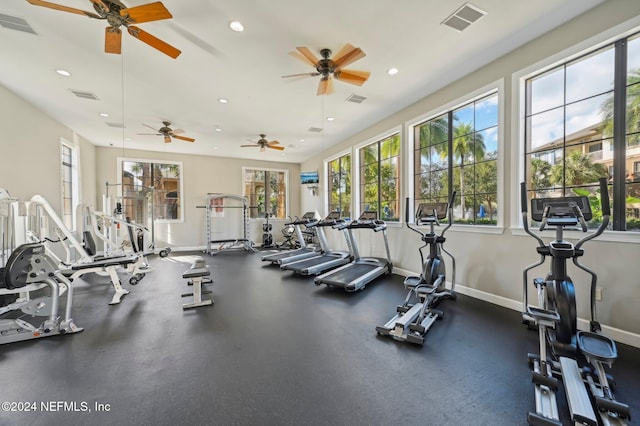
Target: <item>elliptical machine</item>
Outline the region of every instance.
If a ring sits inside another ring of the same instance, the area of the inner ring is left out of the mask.
[[[535,412],[528,412],[528,422],[532,425],[562,425],[556,401],[559,378],[563,382],[572,424],[598,425],[597,411],[602,425],[626,425],[630,415],[628,405],[615,401],[604,366],[611,367],[617,356],[615,341],[600,334],[601,327],[596,318],[595,298],[597,275],[577,260],[585,253],[581,248],[584,243],[599,236],[606,229],[610,215],[609,199],[606,178],[601,178],[600,183],[602,222],[596,231],[587,235],[575,244],[563,239],[563,230],[580,224],[582,232],[587,232],[587,222],[593,217],[588,197],[535,198],[531,199],[531,219],[540,223],[539,231],[555,226],[556,238],[548,244],[528,228],[526,184],[521,183],[521,206],[524,230],[538,242],[537,251],[540,255],[540,260],[523,270],[523,322],[538,327],[540,351],[539,355],[529,354],[529,363],[532,368],[532,380],[535,385]],[[567,259],[591,276],[591,319],[589,332],[577,330],[576,302],[574,284],[567,274]],[[546,278],[536,278],[533,282],[538,294],[538,306],[529,305],[527,289],[528,271],[544,263],[547,257],[551,259],[551,270]],[[593,368],[578,367],[582,355]]]
[[[409,276],[404,279],[404,287],[410,289],[402,305],[396,306],[397,314],[382,326],[377,326],[376,330],[379,335],[387,335],[397,340],[410,342],[416,344],[422,345],[426,334],[435,322],[443,317],[444,313],[434,308],[445,298],[456,299],[455,286],[455,259],[443,246],[445,239],[444,234],[453,224],[453,204],[456,194],[454,190],[449,203],[423,203],[419,204],[416,214],[415,224],[419,226],[426,225],[430,227],[429,232],[423,232],[409,224],[410,199],[406,198],[406,223],[408,228],[421,235],[421,239],[425,244],[419,248],[422,265],[422,271],[420,276]],[[452,277],[450,290],[446,288],[446,268],[442,252],[446,253],[452,260]],[[439,236],[434,227],[440,225],[439,221],[448,217],[448,223]],[[422,249],[429,247],[429,254],[425,260]]]

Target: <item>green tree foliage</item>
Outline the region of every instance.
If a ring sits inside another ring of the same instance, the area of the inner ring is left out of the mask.
[[[551,182],[561,186],[577,186],[597,182],[600,177],[607,177],[608,172],[605,166],[599,163],[594,163],[589,155],[578,150],[575,150],[568,153],[565,159],[564,165],[560,164],[554,165],[551,169]]]

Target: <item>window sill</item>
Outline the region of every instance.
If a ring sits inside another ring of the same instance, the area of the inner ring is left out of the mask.
[[[605,231],[602,235],[596,238],[597,241],[610,242],[635,243],[635,244],[640,243],[640,232],[626,231]],[[565,231],[564,239],[577,241],[585,236],[586,234],[579,231]],[[554,239],[556,234],[554,230],[548,230],[540,232],[536,229],[534,232],[545,239]],[[511,234],[515,236],[523,236],[531,238],[524,230],[523,228],[518,227],[510,228]],[[592,232],[591,230],[587,232]]]

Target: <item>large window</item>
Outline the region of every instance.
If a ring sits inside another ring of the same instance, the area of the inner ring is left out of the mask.
[[[341,217],[346,218],[351,218],[351,155],[347,154],[328,162],[327,166],[328,172],[328,194],[329,198],[328,202],[329,212],[338,211],[341,213]]]
[[[79,183],[77,161],[77,150],[72,146],[63,142],[61,145],[61,183],[62,205],[62,218],[65,225],[69,230],[75,230],[75,215],[79,197],[78,185]]]
[[[594,201],[600,197],[597,184],[600,177],[607,177],[611,185],[613,216],[613,230],[640,230],[640,223],[636,214],[640,205],[640,178],[636,164],[640,159],[640,36],[636,35],[603,47],[526,79],[525,118],[525,152],[526,180],[532,196],[558,196],[581,195],[592,197]],[[601,216],[598,208],[594,215],[594,222],[598,222]]]
[[[359,150],[360,164],[360,211],[377,211],[380,219],[387,221],[399,221],[399,169],[400,135],[396,133],[381,140],[368,145]]]
[[[182,163],[166,162],[157,162],[133,159],[121,159],[122,204],[124,216],[130,218],[133,222],[141,224],[148,224],[150,220],[156,219],[161,220],[183,220],[182,185],[181,179],[182,173]]]
[[[267,212],[274,216],[272,217],[283,219],[287,217],[286,205],[287,197],[287,180],[288,174],[286,170],[271,170],[247,168],[243,168],[244,193],[242,194],[248,199],[250,216],[252,218],[264,218]]]
[[[454,204],[454,219],[456,223],[491,225],[497,225],[497,169],[498,147],[498,93],[490,93],[452,110],[414,126],[414,197],[416,205],[421,202],[448,202],[452,189],[458,193]]]

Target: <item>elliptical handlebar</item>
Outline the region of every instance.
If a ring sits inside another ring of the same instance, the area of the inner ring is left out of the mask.
[[[600,188],[602,217],[602,222],[598,228],[595,232],[586,236],[577,242],[575,245],[576,250],[580,248],[584,243],[601,235],[607,227],[610,219],[610,203],[608,190],[607,183],[607,179],[603,177],[599,179]],[[583,227],[584,231],[586,231],[586,223]],[[581,219],[584,221],[584,218]]]
[[[453,222],[453,205],[457,191],[454,190],[451,195],[447,208],[447,212],[448,222],[447,226],[441,232],[440,236],[444,236],[445,232],[452,226]],[[416,232],[422,236],[426,235],[421,231],[410,224],[410,219],[409,215],[410,209],[410,198],[408,197],[406,198],[405,217],[405,222],[408,228]],[[438,220],[437,215],[434,210],[435,224],[440,225]]]
[[[576,251],[586,242],[602,234],[608,225],[610,218],[610,209],[609,196],[607,186],[607,181],[604,177],[599,179],[601,198],[602,222],[596,231],[579,240],[575,245]],[[520,187],[521,191],[521,208],[523,224],[523,228],[526,233],[536,239],[540,247],[545,247],[545,244],[541,237],[530,230],[528,224],[528,205],[526,183],[522,182]],[[581,210],[577,205],[573,205],[572,210],[580,224],[582,232],[587,232],[588,228],[583,214]],[[550,206],[545,206],[542,216],[542,220],[539,228],[542,232],[546,227],[551,210]]]

